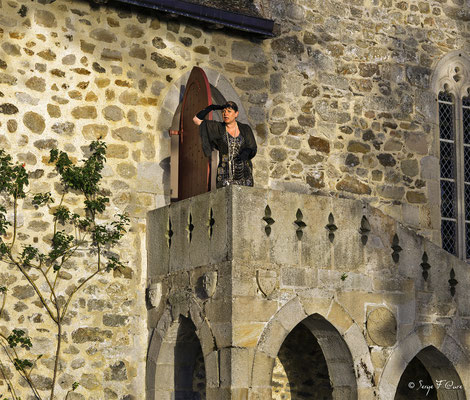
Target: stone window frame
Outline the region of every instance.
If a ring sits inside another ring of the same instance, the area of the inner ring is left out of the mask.
[[[439,106],[445,102],[439,101],[439,93],[444,91],[452,95],[453,103],[454,165],[454,174],[456,190],[454,203],[455,211],[455,218],[447,218],[442,216],[442,209],[440,206],[440,220],[441,244],[443,235],[442,228],[442,221],[446,220],[450,221],[454,219],[456,223],[455,244],[455,249],[453,254],[464,260],[470,258],[470,240],[467,244],[465,229],[465,224],[470,230],[470,220],[465,218],[465,201],[464,190],[465,186],[464,173],[465,160],[464,153],[464,142],[463,105],[462,98],[470,95],[470,56],[463,52],[457,50],[449,53],[440,60],[437,64],[434,71],[431,85],[433,93],[435,97],[436,109],[437,138],[436,143],[440,167],[440,150],[441,142],[445,141],[441,136],[440,128],[441,124],[439,110]],[[439,167],[440,205],[441,207],[443,198],[441,182],[447,179],[442,178]],[[466,207],[470,207],[469,203]]]

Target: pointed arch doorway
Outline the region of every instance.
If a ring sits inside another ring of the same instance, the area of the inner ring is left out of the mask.
[[[171,153],[171,166],[172,176],[171,181],[171,201],[178,201],[207,192],[215,188],[215,174],[211,172],[217,169],[217,152],[214,151],[210,160],[203,154],[199,131],[199,127],[193,123],[192,119],[197,112],[213,103],[223,104],[225,100],[218,90],[211,85],[203,69],[195,66],[191,72],[184,90],[183,98],[176,111],[170,132],[172,136]],[[216,112],[210,112],[206,118],[209,119],[222,120]]]

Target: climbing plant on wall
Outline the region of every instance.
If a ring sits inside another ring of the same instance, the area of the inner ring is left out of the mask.
[[[55,354],[41,354],[30,352],[34,344],[28,334],[27,329],[19,326],[7,331],[0,331],[0,345],[4,355],[0,360],[0,378],[6,382],[8,393],[0,394],[0,399],[21,400],[12,370],[19,374],[22,385],[28,387],[35,399],[44,399],[44,390],[39,390],[34,374],[39,359],[43,357],[52,360],[52,376],[46,392],[52,400],[57,388],[62,346],[64,339],[64,327],[74,315],[71,311],[71,305],[77,293],[101,274],[124,268],[123,264],[112,248],[117,245],[127,230],[129,219],[125,214],[116,214],[111,220],[104,217],[109,201],[100,185],[103,170],[106,160],[106,144],[100,140],[90,143],[88,156],[80,163],[75,162],[64,152],[54,149],[50,151],[49,165],[53,165],[60,182],[55,193],[33,193],[28,189],[29,181],[25,164],[14,163],[11,156],[0,149],[0,270],[15,270],[21,274],[35,294],[31,301],[41,307],[56,329],[54,336]],[[41,241],[36,238],[28,239],[28,235],[21,236],[20,210],[35,209],[52,219],[51,231],[43,236]],[[4,312],[9,288],[0,282],[0,318]],[[65,398],[79,386],[75,381],[69,388]],[[79,262],[79,258],[86,258],[86,264]],[[68,273],[65,269],[73,269],[73,274]]]

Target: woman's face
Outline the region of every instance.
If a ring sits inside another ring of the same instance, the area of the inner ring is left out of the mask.
[[[235,120],[238,116],[238,111],[235,111],[231,108],[224,108],[222,112],[224,123],[229,124],[235,121]]]

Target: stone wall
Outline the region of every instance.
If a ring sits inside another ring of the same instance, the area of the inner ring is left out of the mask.
[[[251,188],[233,186],[188,199],[171,206],[158,209],[149,214],[149,284],[161,287],[159,300],[149,312],[149,327],[152,333],[147,369],[150,399],[170,399],[175,386],[166,377],[178,373],[177,362],[168,343],[174,339],[180,313],[194,322],[206,364],[207,400],[239,397],[243,399],[296,398],[312,392],[333,399],[393,400],[401,379],[426,379],[419,369],[406,367],[416,356],[433,380],[446,379],[464,387],[453,392],[457,399],[464,398],[470,381],[468,268],[466,263],[456,258],[378,210],[359,201]],[[368,229],[361,228],[364,218],[369,222]],[[450,393],[441,388],[440,397]]]

